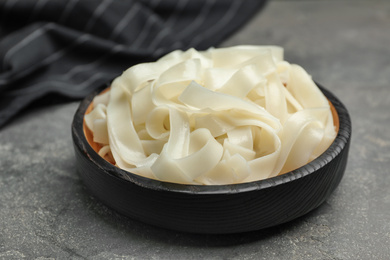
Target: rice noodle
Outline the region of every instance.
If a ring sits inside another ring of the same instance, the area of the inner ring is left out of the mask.
[[[276,46],[238,46],[234,47],[197,51],[193,49],[185,51],[175,51],[152,63],[145,63],[133,66],[113,81],[110,90],[96,97],[93,103],[94,109],[84,117],[86,124],[93,134],[95,142],[101,144],[101,156],[111,155],[117,167],[146,177],[170,182],[192,184],[219,185],[246,182],[264,179],[296,169],[317,157],[327,149],[336,136],[331,110],[328,101],[304,69],[297,65],[291,64],[283,60],[283,49]]]

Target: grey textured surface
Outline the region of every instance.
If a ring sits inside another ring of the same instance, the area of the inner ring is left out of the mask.
[[[72,103],[33,109],[24,114],[0,131],[0,259],[337,259],[390,259],[390,191],[390,112],[390,1],[329,1],[319,0],[314,1],[273,1],[244,28],[224,43],[224,46],[240,44],[276,44],[284,47],[286,59],[307,69],[314,79],[336,94],[348,108],[352,118],[353,130],[349,161],[343,180],[331,197],[318,209],[295,221],[269,229],[237,235],[198,235],[179,233],[146,225],[121,216],[100,203],[88,194],[76,173],[70,130],[71,120],[79,103]]]

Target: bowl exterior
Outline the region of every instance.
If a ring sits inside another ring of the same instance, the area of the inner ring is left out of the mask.
[[[102,159],[89,145],[85,138],[83,131],[83,116],[94,95],[87,98],[83,101],[75,115],[72,127],[72,132],[78,172],[86,186],[97,198],[110,207],[127,216],[140,221],[161,227],[181,231],[197,233],[236,233],[257,230],[288,222],[309,212],[323,203],[338,185],[342,178],[346,167],[351,134],[351,124],[348,112],[344,106],[333,94],[321,87],[323,92],[333,104],[339,116],[340,126],[336,139],[325,153],[305,166],[285,174],[265,180],[250,183],[216,186],[202,186],[167,183],[149,179],[125,172]]]

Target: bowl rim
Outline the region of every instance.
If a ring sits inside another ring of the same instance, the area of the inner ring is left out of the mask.
[[[93,99],[98,94],[102,91],[95,91],[86,97],[80,104],[74,116],[72,127],[73,142],[83,153],[98,169],[109,177],[119,180],[129,185],[132,184],[140,187],[157,191],[162,191],[191,194],[195,195],[228,194],[256,191],[282,185],[305,177],[316,172],[319,169],[327,165],[336,157],[340,154],[349,141],[351,134],[351,122],[349,114],[346,108],[340,100],[332,93],[316,82],[316,84],[322,92],[334,106],[339,122],[339,128],[336,137],[327,150],[315,159],[308,163],[292,171],[266,179],[255,181],[242,183],[221,185],[208,185],[182,184],[156,180],[141,176],[127,171],[113,165],[98,155],[88,142],[83,129],[85,113]]]

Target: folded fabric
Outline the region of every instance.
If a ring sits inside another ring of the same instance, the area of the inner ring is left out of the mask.
[[[50,95],[67,99],[81,99],[89,93],[105,86],[125,69],[137,63],[154,60],[173,49],[187,49],[191,47],[202,49],[215,46],[250,19],[263,5],[267,0],[199,0],[195,1],[185,0],[78,0],[60,1],[38,0],[5,0],[0,3],[0,127],[4,125],[22,110],[34,101]]]

